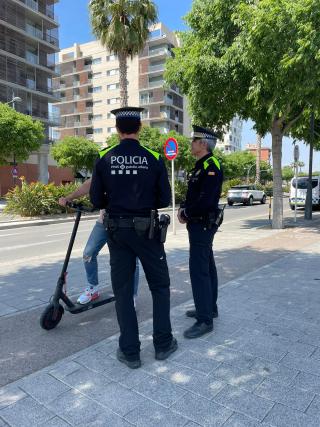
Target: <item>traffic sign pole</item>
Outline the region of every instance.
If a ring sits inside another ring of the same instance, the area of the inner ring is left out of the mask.
[[[165,142],[164,147],[164,153],[166,157],[170,162],[171,160],[171,170],[172,174],[171,178],[172,196],[172,221],[173,233],[175,236],[176,232],[176,228],[175,209],[175,178],[174,159],[177,157],[178,153],[178,145],[177,141],[173,138],[170,138]]]
[[[173,234],[176,235],[176,229],[175,210],[175,182],[174,165],[174,161],[173,159],[171,163],[172,167],[172,205],[172,220]]]

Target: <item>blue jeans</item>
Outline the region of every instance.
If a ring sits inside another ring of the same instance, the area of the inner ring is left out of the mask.
[[[89,237],[83,253],[83,258],[88,284],[92,286],[97,286],[99,282],[98,279],[98,266],[97,257],[101,249],[106,245],[107,241],[107,232],[102,223],[96,222],[93,228]],[[136,262],[136,269],[134,275],[133,282],[134,292],[134,296],[136,296],[138,292],[139,276],[139,263],[137,257]]]

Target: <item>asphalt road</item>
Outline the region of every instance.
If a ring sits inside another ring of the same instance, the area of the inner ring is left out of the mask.
[[[42,330],[39,325],[39,318],[44,307],[28,309],[0,318],[0,386],[4,385],[42,368],[118,332],[114,303],[77,315],[66,314],[57,328],[49,332]],[[33,286],[35,291],[45,288],[51,292],[55,286],[62,264],[72,227],[72,222],[54,225],[38,226],[0,231],[0,265],[1,269],[0,288],[3,298],[10,298],[16,301],[23,297],[24,285]],[[270,254],[256,257],[251,257],[237,253],[218,251],[216,257],[221,285],[232,279],[269,262],[277,255]],[[188,250],[179,248],[168,253],[168,257],[173,285],[171,291],[173,307],[192,298],[187,266]],[[268,215],[268,206],[258,204],[252,207],[234,206],[226,209],[224,226],[230,225],[236,229],[246,223],[248,228],[263,226]],[[81,222],[70,264],[70,275],[76,279],[80,287],[86,283],[82,263],[82,251],[94,223],[93,219]],[[141,272],[138,306],[138,317],[140,322],[152,317],[150,293],[147,288],[143,273]],[[109,269],[101,254],[100,259],[100,277],[110,284]],[[175,265],[175,256],[186,259],[184,268]],[[177,224],[178,233],[183,230],[184,226]],[[15,280],[19,280],[20,288],[14,287]]]

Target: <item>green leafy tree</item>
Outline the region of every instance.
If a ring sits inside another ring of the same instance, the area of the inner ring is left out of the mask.
[[[320,32],[318,31],[320,18],[320,4],[318,0],[194,0],[192,9],[185,19],[190,29],[182,35],[182,48],[175,48],[175,58],[168,60],[166,78],[169,83],[176,83],[188,97],[194,120],[200,124],[219,128],[229,122],[236,113],[243,119],[251,118],[255,123],[256,130],[262,137],[269,131],[272,136],[273,176],[273,228],[283,228],[282,171],[281,167],[282,149],[282,140],[285,135],[295,135],[297,129],[302,126],[306,129],[311,109],[315,112],[315,118],[319,117],[320,97],[319,85],[320,77]]]
[[[84,137],[67,136],[62,140],[51,148],[51,153],[53,157],[57,162],[60,167],[68,167],[73,170],[74,176],[78,171],[84,170],[88,173],[93,171],[94,164],[99,152],[99,148],[94,142],[90,141]]]
[[[282,179],[286,181],[288,185],[288,183],[294,176],[294,172],[291,166],[284,166],[282,169]]]
[[[38,121],[33,120],[30,116],[19,113],[7,105],[0,103],[0,164],[7,164],[14,156],[16,161],[21,162],[26,160],[32,152],[40,148],[45,136],[44,135],[43,125]]]
[[[149,35],[149,26],[157,21],[157,10],[153,1],[149,0],[91,0],[89,4],[91,19],[92,29],[95,36],[100,39],[102,45],[118,56],[119,61],[120,89],[121,107],[128,106],[127,75],[127,59],[139,53],[143,48]]]

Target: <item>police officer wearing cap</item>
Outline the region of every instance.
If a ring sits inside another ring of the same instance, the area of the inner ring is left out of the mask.
[[[153,299],[153,339],[156,360],[164,360],[177,349],[177,341],[172,335],[170,316],[170,280],[164,247],[159,238],[157,209],[167,207],[171,199],[171,191],[166,168],[159,154],[146,147],[141,146],[138,139],[138,134],[141,128],[140,114],[144,109],[133,107],[126,107],[111,111],[116,116],[116,125],[121,144],[108,148],[104,156],[95,163],[90,194],[92,204],[101,209],[106,208],[105,224],[108,231],[108,243],[110,254],[111,275],[112,285],[116,301],[115,305],[120,329],[119,347],[117,351],[118,360],[133,369],[141,366],[140,355],[140,345],[136,312],[134,306],[132,280],[136,266],[136,257],[138,257],[143,267]]]
[[[197,338],[213,330],[213,318],[218,317],[217,299],[218,291],[218,280],[212,247],[214,236],[218,228],[221,212],[218,205],[221,193],[223,178],[223,172],[218,160],[212,154],[212,150],[216,147],[217,135],[210,130],[197,126],[193,126],[191,152],[197,160],[194,168],[190,174],[186,199],[178,211],[178,218],[181,223],[186,223],[188,232],[190,246],[189,267],[195,310],[186,311],[186,316],[196,318],[196,323],[184,332],[184,338]]]

